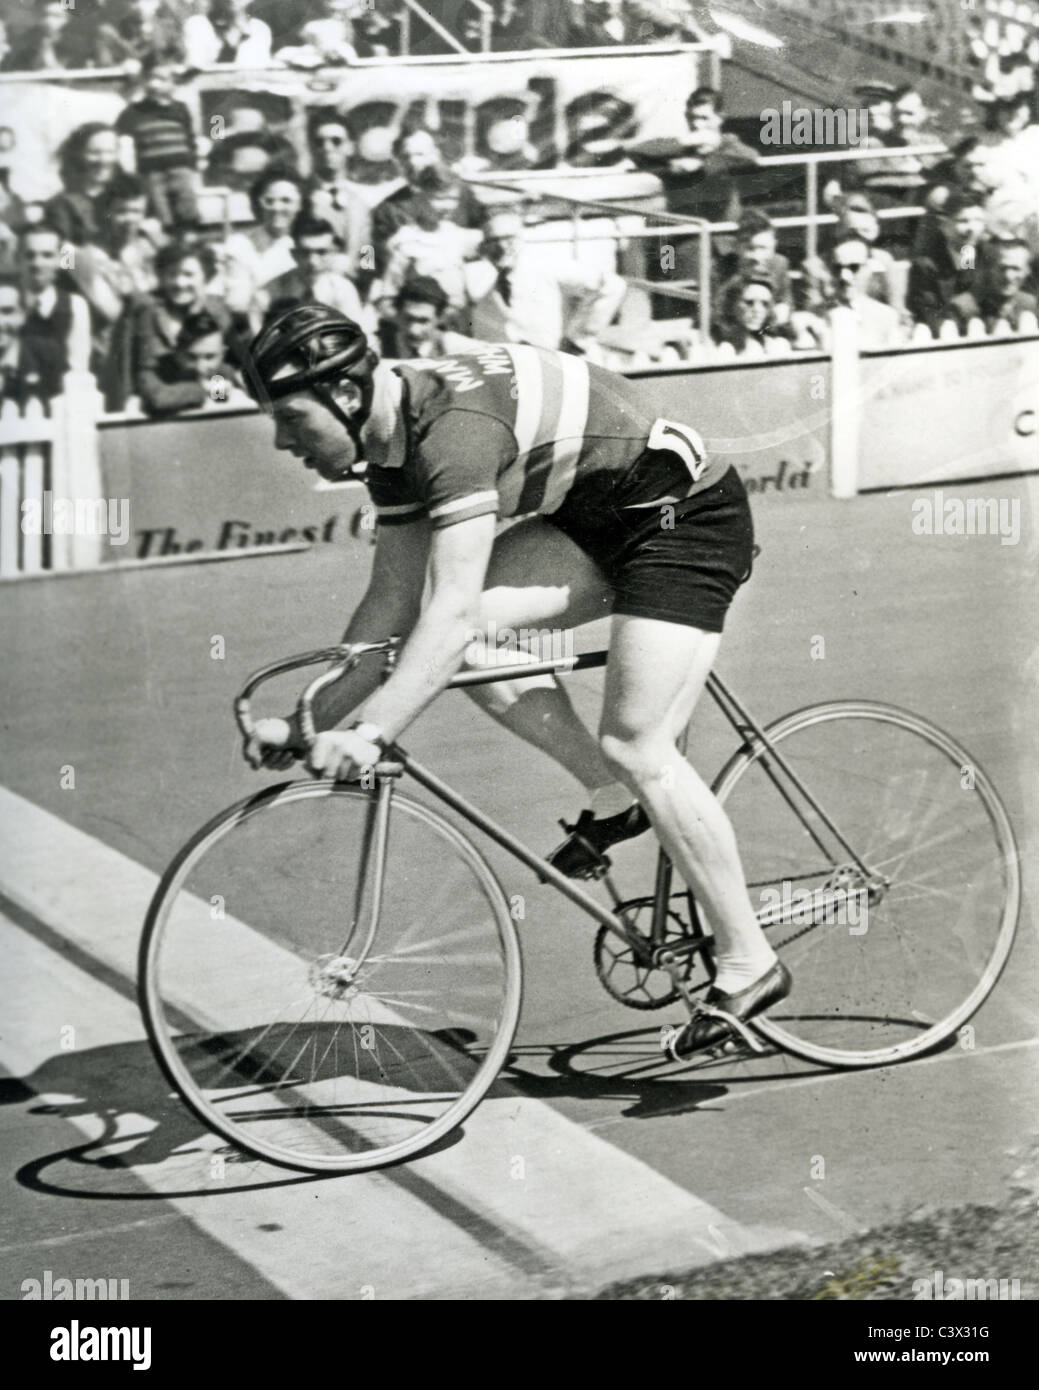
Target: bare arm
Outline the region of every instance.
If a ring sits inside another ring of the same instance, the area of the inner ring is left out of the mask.
[[[391,677],[365,702],[361,719],[376,725],[387,739],[395,739],[444,688],[461,665],[467,644],[471,641],[478,622],[480,598],[495,535],[496,517],[490,513],[432,532],[429,549],[430,596],[413,629]]]
[[[397,633],[406,639],[418,621],[429,553],[430,531],[428,522],[421,520],[404,525],[384,527],[379,530],[369,586],[346,627],[343,642],[377,642]],[[339,681],[320,692],[314,703],[315,727],[319,730],[333,728],[377,688],[381,679],[381,661],[374,657],[366,659]]]

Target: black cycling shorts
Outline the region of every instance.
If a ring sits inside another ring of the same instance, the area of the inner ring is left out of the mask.
[[[726,613],[738,588],[751,575],[754,531],[746,490],[737,471],[731,467],[716,484],[682,501],[643,508],[622,508],[590,525],[565,507],[543,518],[560,529],[597,563],[615,591],[612,612],[693,626],[709,632],[722,632]]]

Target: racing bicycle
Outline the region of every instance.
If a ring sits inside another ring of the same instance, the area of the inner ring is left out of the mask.
[[[355,784],[311,777],[270,786],[215,816],[184,845],[162,877],[148,910],[139,955],[139,996],[149,1039],[168,1080],[198,1118],[237,1148],[277,1164],[320,1174],[362,1171],[415,1157],[452,1136],[507,1066],[520,1014],[522,969],[515,904],[463,825],[483,833],[592,920],[594,970],[610,997],[631,1009],[694,1008],[714,975],[712,926],[659,847],[637,872],[602,855],[585,883],[567,877],[396,745]],[[991,781],[965,749],[926,719],[892,705],[849,699],[803,707],[762,727],[719,676],[712,674],[706,686],[738,740],[712,786],[733,824],[758,920],[794,977],[793,991],[721,1050],[779,1051],[829,1068],[865,1068],[901,1062],[937,1048],[961,1028],[993,989],[1011,949],[1020,905],[1019,859],[1011,822]],[[388,674],[400,644],[385,642],[334,646],[279,660],[252,674],[234,708],[241,733],[252,734],[252,694],[266,680],[310,665],[333,662],[300,696],[298,712],[306,741],[314,739],[312,699],[358,662],[379,659]],[[457,674],[451,686],[604,666],[602,651]],[[429,795],[421,799],[400,789],[405,776]]]

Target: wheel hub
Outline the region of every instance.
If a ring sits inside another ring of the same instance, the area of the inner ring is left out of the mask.
[[[331,954],[318,957],[311,967],[309,973],[309,981],[318,994],[337,1000],[343,1000],[355,997],[360,993],[358,978],[360,962],[349,956]]]
[[[869,907],[882,901],[891,881],[883,875],[868,875],[856,864],[846,863],[835,868],[823,885],[823,891],[843,891],[849,894],[865,890]]]

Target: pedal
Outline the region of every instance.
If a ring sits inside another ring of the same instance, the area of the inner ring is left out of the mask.
[[[598,881],[605,877],[612,867],[612,862],[608,855],[602,854],[599,858],[597,864],[581,874],[574,876],[585,880],[594,881]]]
[[[575,869],[567,874],[563,869],[564,876],[577,881],[599,881],[611,870],[612,862],[607,854],[601,853],[582,836],[578,836],[578,842],[586,852],[590,861],[587,866]],[[575,835],[578,827],[570,824],[560,817],[558,824],[567,836]],[[537,875],[542,883],[548,882],[542,876]]]
[[[760,1039],[740,1020],[733,1015],[712,1005],[700,1002],[697,1007],[699,1011],[720,1019],[737,1035],[735,1038],[727,1039],[716,1045],[723,1047],[731,1043],[743,1050],[756,1054],[763,1054],[766,1049]]]

